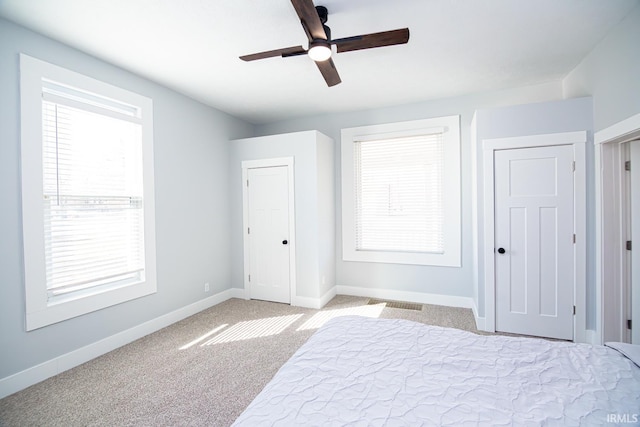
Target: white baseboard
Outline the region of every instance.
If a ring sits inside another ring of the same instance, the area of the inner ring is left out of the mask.
[[[319,299],[315,298],[307,297],[296,296],[294,300],[291,304],[292,306],[299,307],[317,309],[321,308],[319,307],[320,303]]]
[[[247,300],[249,299],[248,294],[245,290],[244,288],[232,288],[228,290],[227,291],[227,292],[231,292],[231,296],[227,299],[231,298],[235,298]]]
[[[0,379],[0,399],[109,352],[197,313],[232,298],[248,299],[245,290],[240,288],[231,288],[182,308],[63,355],[7,377]],[[321,298],[296,297],[293,305],[308,308],[319,309],[323,307],[338,294],[438,305],[467,308],[472,308],[476,319],[478,329],[482,329],[479,320],[485,320],[478,317],[472,298],[383,289],[374,289],[345,286],[333,286]]]
[[[603,343],[599,333],[595,330],[586,329],[585,332],[585,342],[594,345],[602,345]]]
[[[485,326],[486,322],[485,321],[485,317],[481,317],[478,315],[478,311],[477,306],[475,302],[476,301],[472,299],[472,307],[473,314],[475,319],[476,327],[479,330],[486,331]],[[491,331],[489,332],[493,332],[495,331]]]
[[[106,338],[17,373],[4,378],[0,379],[0,399],[88,361],[168,326],[231,298],[244,298],[244,289],[231,288],[182,308]]]
[[[323,308],[332,298],[336,296],[336,287],[334,286],[322,296],[318,298],[303,297],[297,296],[292,304],[294,306],[302,307],[306,308],[319,309]]]
[[[321,308],[323,307],[337,295],[337,287],[333,285],[320,299]]]
[[[468,308],[473,308],[473,301],[471,297],[466,297],[424,293],[407,291],[401,291],[386,289],[377,289],[357,287],[345,286],[339,285],[337,288],[337,294],[392,300],[425,304],[429,304],[453,307]]]

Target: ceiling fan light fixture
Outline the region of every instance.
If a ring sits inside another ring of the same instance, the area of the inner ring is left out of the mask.
[[[328,60],[332,56],[331,47],[329,42],[325,40],[313,40],[309,46],[308,55],[313,61],[320,62]]]

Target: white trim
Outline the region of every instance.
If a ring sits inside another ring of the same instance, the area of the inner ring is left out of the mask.
[[[603,145],[595,145],[594,150],[595,192],[595,290],[595,328],[591,334],[588,330],[588,335],[592,338],[589,342],[593,344],[603,344],[602,337],[601,314],[603,273],[603,241],[605,224],[603,221],[604,216],[602,211],[603,203],[603,192],[602,155]]]
[[[251,298],[250,283],[248,279],[250,272],[250,263],[249,240],[248,235],[245,231],[249,228],[248,195],[246,182],[248,178],[248,169],[259,168],[286,166],[288,171],[289,237],[289,247],[290,299],[290,304],[295,305],[296,297],[296,247],[295,228],[296,224],[295,217],[294,164],[294,157],[283,157],[281,158],[274,158],[242,161],[242,186],[243,208],[243,241],[244,263],[244,288],[247,298]]]
[[[587,207],[586,196],[586,147],[587,137],[585,132],[584,139],[584,143],[573,143],[575,167],[574,180],[574,231],[576,235],[576,242],[574,246],[574,304],[576,308],[574,319],[574,342],[586,342],[586,313],[587,309],[586,288],[586,274],[587,266],[586,262],[587,244],[587,235],[586,212]]]
[[[493,252],[495,247],[494,210],[494,154],[495,150],[565,145],[573,145],[576,168],[574,178],[574,225],[577,238],[574,248],[575,265],[574,276],[574,303],[576,307],[576,315],[574,319],[574,340],[581,342],[586,339],[586,199],[585,191],[586,185],[586,172],[585,145],[587,141],[587,131],[582,131],[492,139],[486,139],[482,141],[483,171],[483,202],[484,256],[485,319],[483,331],[495,332],[495,268]]]
[[[291,305],[293,306],[307,308],[316,309],[320,309],[321,307],[320,299],[316,298],[308,297],[296,296],[294,300],[292,300]]]
[[[20,53],[21,172],[23,239],[24,246],[25,328],[29,331],[127,301],[157,292],[156,273],[155,206],[153,146],[153,104],[152,99],[31,57]],[[93,294],[57,304],[50,304],[46,288],[46,271],[42,198],[43,192],[42,149],[42,92],[44,79],[66,85],[138,108],[142,130],[145,270],[144,281],[132,285]]]
[[[613,224],[619,224],[618,209],[606,209],[613,207],[605,202],[605,196],[614,198],[613,203],[619,206],[622,197],[616,183],[620,178],[622,168],[609,163],[611,156],[618,157],[619,145],[640,137],[640,113],[599,131],[594,134],[595,154],[595,222],[596,232],[595,237],[596,243],[596,297],[595,330],[592,334],[592,343],[602,344],[604,339],[603,316],[605,301],[604,297],[604,283],[614,283],[624,274],[622,258],[623,254],[620,250],[620,244],[622,237],[620,227],[614,227]]]
[[[530,135],[517,137],[490,139],[485,139],[482,144],[483,154],[487,151],[492,151],[504,149],[530,148],[535,147],[553,146],[562,145],[583,144],[587,142],[587,131],[570,132],[535,135]]]
[[[323,307],[337,295],[337,287],[333,285],[320,299],[320,305],[319,309]]]
[[[485,307],[484,311],[485,315],[485,327],[484,331],[495,332],[495,264],[493,255],[495,248],[495,224],[494,220],[495,216],[494,208],[494,151],[492,148],[489,152],[483,151],[483,213],[483,221],[484,243],[482,250],[484,257],[484,277]]]
[[[245,300],[249,300],[250,299],[248,294],[245,289],[241,288],[231,288],[232,294],[232,298],[236,298]]]
[[[640,113],[630,117],[607,128],[600,130],[594,134],[594,143],[599,144],[617,142],[622,142],[637,138],[637,134],[640,129]]]
[[[406,291],[400,291],[388,289],[370,288],[357,287],[337,285],[337,295],[344,295],[384,299],[391,300],[452,307],[469,308],[473,308],[473,299],[469,297],[425,293]]]
[[[299,296],[295,297],[295,299],[292,303],[293,306],[315,309],[321,309],[332,299],[336,296],[337,289],[335,286],[330,289],[322,296],[319,298],[303,297]]]
[[[480,279],[479,274],[479,256],[480,252],[479,241],[479,230],[480,224],[478,220],[479,211],[478,206],[478,182],[479,178],[478,173],[478,152],[477,129],[477,110],[473,115],[470,128],[471,138],[471,175],[472,179],[471,202],[472,230],[472,267],[473,305],[474,315],[476,322],[476,327],[480,330],[485,330],[485,317],[479,317],[478,309]]]
[[[465,297],[404,291],[399,291],[387,289],[376,289],[338,285],[331,288],[320,298],[296,297],[296,306],[315,309],[321,309],[337,295],[344,295],[382,299],[445,306],[451,307],[472,308],[477,323],[479,319],[483,324],[485,318],[477,318],[477,309],[471,297]]]
[[[600,339],[599,339],[597,335],[597,331],[589,329],[587,329],[585,335],[585,340],[584,342],[594,345],[602,345],[602,343]]]
[[[342,206],[341,210],[342,228],[342,256],[345,261],[369,262],[456,267],[461,267],[461,198],[460,119],[459,115],[409,121],[341,129],[341,170]],[[443,134],[445,171],[443,181],[445,200],[444,211],[446,219],[444,226],[444,253],[422,253],[379,251],[356,251],[355,212],[354,141],[375,138],[385,138],[432,133],[443,130],[447,131]]]
[[[243,298],[243,292],[236,288],[231,288],[146,322],[88,345],[4,378],[0,379],[0,399],[79,365],[116,349],[202,311],[232,298]]]
[[[476,303],[474,299],[472,297],[472,309],[475,320],[477,330],[483,330],[484,332],[485,328],[486,319],[485,317],[481,317],[478,315],[478,311]]]
[[[631,241],[635,242],[636,250],[626,251],[626,257],[627,264],[625,282],[625,287],[623,291],[624,299],[630,303],[622,311],[628,316],[623,319],[631,319],[634,325],[640,324],[640,254],[637,247],[640,242],[640,224],[636,223],[631,223],[632,219],[629,214],[637,219],[640,217],[640,187],[631,183],[640,183],[640,140],[636,140],[628,144],[629,154],[629,160],[634,167],[632,166],[626,182],[629,197],[626,200],[626,207],[625,214],[627,214],[626,231]],[[626,336],[631,344],[640,344],[640,328],[636,327],[627,332]]]

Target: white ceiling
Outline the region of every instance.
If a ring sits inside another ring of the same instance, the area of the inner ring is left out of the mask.
[[[411,34],[408,44],[339,54],[333,58],[343,81],[330,89],[309,57],[272,58],[251,62],[242,62],[237,56],[278,48],[308,44],[290,0],[0,0],[0,16],[167,86],[209,105],[253,123],[266,123],[298,116],[374,108],[560,80],[640,2],[636,0],[317,0],[315,4],[327,6],[333,39],[407,27]]]

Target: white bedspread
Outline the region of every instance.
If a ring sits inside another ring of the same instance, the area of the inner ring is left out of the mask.
[[[478,335],[459,330],[430,326],[405,320],[375,319],[349,316],[335,319],[327,323],[300,348],[235,422],[235,426],[327,426],[350,425],[356,426],[479,425],[603,425],[610,421],[640,423],[640,368],[611,348],[536,339]]]

